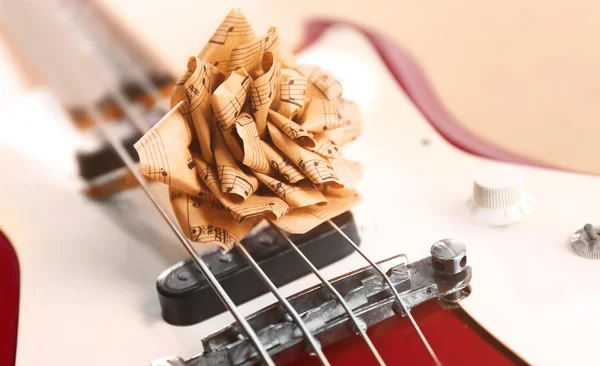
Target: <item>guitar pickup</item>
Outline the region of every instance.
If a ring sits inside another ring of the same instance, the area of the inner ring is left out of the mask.
[[[162,312],[163,319],[170,324],[182,326],[195,324],[226,311],[222,302],[191,259],[187,259],[168,269],[159,276],[156,284]],[[256,261],[276,286],[282,286],[311,272],[285,240],[270,227],[263,230],[241,241]],[[236,249],[224,255],[219,250],[201,256],[203,260],[231,298],[235,304],[242,304],[269,291],[267,287],[240,253]],[[305,235],[290,235],[290,238],[318,269],[350,255],[354,250],[338,232],[325,222]],[[331,220],[351,239],[358,244],[360,240],[352,214],[347,212]]]

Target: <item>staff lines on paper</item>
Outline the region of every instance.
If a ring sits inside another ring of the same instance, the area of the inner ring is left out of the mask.
[[[148,171],[146,175],[150,177],[154,180],[156,180],[166,184],[170,184],[170,169],[166,152],[160,133],[154,129],[151,129],[148,134],[144,135],[140,142],[143,148],[144,154],[148,163]]]

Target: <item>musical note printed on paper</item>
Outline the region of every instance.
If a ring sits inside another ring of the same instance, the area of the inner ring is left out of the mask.
[[[268,122],[269,133],[275,145],[280,150],[287,156],[291,158],[293,163],[308,177],[310,181],[316,184],[322,184],[327,183],[327,185],[333,188],[341,188],[344,186],[337,177],[330,163],[327,159],[296,144],[286,136],[276,127],[272,124]]]
[[[300,170],[293,164],[280,152],[276,150],[276,148],[272,147],[264,141],[261,141],[261,146],[266,156],[270,166],[284,178],[287,182],[291,184],[295,184],[303,180],[307,179],[304,175],[302,171]]]
[[[280,44],[279,35],[275,27],[271,27],[267,32],[265,36],[257,38],[250,42],[236,47],[232,50],[230,56],[221,60],[215,62],[212,64],[226,74],[230,73],[239,67],[244,67],[250,74],[262,67],[260,66],[262,57],[265,52],[272,52],[276,60],[280,61],[285,65],[295,63],[290,52],[286,50],[284,46]]]
[[[305,108],[305,110],[298,122],[307,130],[313,132],[321,132],[336,129],[351,124],[355,124],[361,120],[359,107],[355,103],[341,99],[328,100],[318,99],[311,99]]]
[[[331,100],[336,99],[341,97],[343,90],[341,83],[334,77],[317,66],[300,65],[293,68],[308,79],[308,85],[306,95],[309,98],[317,98]]]
[[[172,188],[168,189],[173,209],[178,222],[183,230],[185,235],[192,241],[205,244],[208,243],[218,243],[223,251],[228,251],[251,231],[261,218],[249,219],[239,223],[231,220],[231,214],[216,199],[208,189],[204,186],[200,194],[204,196],[196,196],[190,195]],[[213,198],[208,198],[210,194]]]
[[[186,73],[187,79],[183,80],[183,78],[175,85],[170,104],[177,103],[181,112],[187,120],[192,122],[200,145],[200,150],[205,160],[214,164],[214,157],[210,148],[211,144],[210,138],[211,134],[211,128],[214,117],[211,110],[209,98],[213,88],[220,80],[219,71],[206,62],[192,56],[188,61],[188,70]],[[183,99],[187,103],[179,104]]]
[[[338,145],[325,133],[319,133],[315,135],[316,143],[316,147],[310,150],[328,159],[337,177],[343,182],[345,186],[354,187],[362,176],[362,167],[360,163],[344,158]]]
[[[261,146],[261,141],[259,137],[255,122],[249,114],[241,114],[235,121],[235,131],[243,143],[243,154],[242,163],[254,171],[259,172],[267,172],[269,169],[269,163]]]
[[[315,142],[315,146],[310,150],[316,153],[331,160],[332,159],[337,159],[342,157],[339,146],[332,140],[330,136],[324,133],[319,133],[314,135]]]
[[[273,102],[271,109],[289,119],[292,119],[298,115],[304,106],[305,100],[306,98],[307,78],[302,75],[294,69],[283,69],[281,73],[281,78],[278,86],[278,96]]]
[[[223,131],[229,130],[232,127],[235,120],[241,112],[244,104],[251,79],[245,69],[241,68],[234,72],[216,89],[211,97],[211,103],[219,128]]]
[[[237,47],[253,41],[256,37],[255,33],[246,18],[239,9],[234,8],[230,12],[219,26],[213,35],[198,56],[200,58],[213,65],[220,60],[228,60],[231,56],[232,50]]]
[[[345,123],[341,127],[324,131],[324,133],[332,139],[340,147],[341,147],[352,141],[356,139],[362,134],[363,126],[361,118],[356,120],[346,120]]]
[[[254,192],[256,184],[250,177],[246,175],[240,170],[237,167],[229,165],[218,165],[217,170],[222,187],[223,192],[230,194],[233,197],[231,201],[240,202],[249,197]]]
[[[139,156],[141,173],[153,180],[164,183],[184,192],[193,194],[199,191],[200,187],[195,178],[196,174],[195,165],[189,165],[192,158],[189,148],[192,136],[189,126],[181,112],[183,101],[173,109],[134,145]]]
[[[243,222],[248,218],[264,217],[270,219],[275,219],[281,217],[289,211],[289,205],[284,201],[278,197],[274,196],[263,196],[253,195],[241,203],[233,202],[229,196],[222,192],[219,182],[219,177],[216,169],[209,166],[197,156],[194,156],[194,160],[198,169],[198,175],[212,192],[227,209],[235,221],[240,223]]]
[[[299,145],[311,149],[316,146],[316,142],[312,134],[304,129],[304,128],[295,122],[286,118],[274,111],[270,110],[269,113],[269,118],[270,122],[274,125],[289,138],[295,141]]]
[[[262,63],[261,63],[263,74],[252,81],[250,85],[250,94],[252,111],[259,135],[262,136],[265,132],[267,115],[272,102],[275,98],[276,90],[276,85],[279,83],[280,75],[281,77],[279,64],[274,58],[273,54],[270,52],[266,52],[263,56]]]
[[[216,160],[218,176],[221,183],[221,190],[228,195],[231,200],[235,203],[242,202],[252,195],[258,186],[258,180],[254,177],[246,173],[239,168],[236,161],[231,154],[225,143],[220,131],[215,129],[212,140],[213,144],[213,150]]]

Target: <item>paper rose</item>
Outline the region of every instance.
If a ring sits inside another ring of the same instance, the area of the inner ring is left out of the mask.
[[[243,14],[236,8],[230,12],[198,56],[189,58],[186,72],[174,87],[171,99],[171,111],[135,144],[142,173],[151,179],[168,185],[172,207],[185,235],[194,242],[206,243],[218,242],[224,250],[229,250],[261,220],[267,218],[288,232],[303,233],[325,221],[346,211],[359,201],[359,195],[352,187],[359,178],[361,171],[359,164],[343,158],[339,147],[359,136],[363,127],[357,105],[342,98],[342,87],[339,81],[318,67],[297,64],[291,52],[283,46],[275,28],[270,28],[264,36],[257,37]]]

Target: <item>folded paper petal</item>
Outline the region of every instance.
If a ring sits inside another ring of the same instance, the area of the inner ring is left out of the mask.
[[[213,65],[226,65],[231,58],[233,49],[253,41],[256,37],[255,33],[246,18],[239,9],[233,8],[217,29],[200,53],[198,57]]]
[[[356,124],[360,119],[360,111],[358,107],[355,103],[341,99],[328,100],[316,99],[311,99],[298,122],[307,130],[313,132],[321,132],[340,128],[348,124]]]
[[[314,205],[295,209],[286,215],[274,222],[277,226],[290,233],[297,234],[305,233],[315,227],[347,211],[361,201],[361,198],[357,191],[349,188],[331,189],[326,191],[324,195],[328,202],[327,205]]]
[[[277,98],[273,101],[271,109],[275,111],[288,119],[292,119],[300,113],[305,104],[308,79],[302,75],[297,71],[293,69],[283,69],[281,78],[278,87]]]
[[[316,204],[327,204],[327,200],[319,190],[309,184],[290,184],[266,174],[256,172],[257,178],[288,204],[290,207],[295,208],[308,206]]]
[[[243,158],[241,159],[243,164],[252,170],[258,172],[267,172],[269,169],[269,163],[261,146],[261,141],[259,137],[255,122],[249,114],[243,114],[235,120],[235,134],[242,141],[243,149]]]
[[[301,126],[295,122],[290,120],[274,111],[269,111],[269,116],[270,122],[274,125],[283,133],[289,138],[294,141],[299,145],[303,147],[311,149],[316,146],[316,142],[313,135],[307,131]]]
[[[343,188],[343,184],[336,175],[329,161],[325,158],[315,153],[305,149],[299,146],[286,136],[276,127],[272,124],[268,122],[269,133],[274,143],[285,155],[289,157],[291,162],[302,171],[310,181],[316,184],[322,184],[327,183],[329,187],[338,188]]]
[[[236,222],[232,217],[230,213],[204,185],[199,194],[195,196],[179,191],[174,188],[170,187],[169,192],[170,200],[176,217],[185,235],[194,242],[203,243],[218,243],[223,251],[229,251],[233,246],[247,235],[259,221],[261,218],[248,219],[241,223]]]
[[[233,202],[238,203],[243,201],[250,197],[258,187],[258,182],[256,178],[246,173],[240,168],[227,147],[220,131],[215,129],[213,137],[213,150],[216,161],[216,165],[222,192],[226,193]]]
[[[246,99],[247,92],[251,82],[251,79],[245,69],[241,68],[236,70],[216,89],[210,99],[217,122],[217,124],[222,131],[228,130],[232,127],[235,120],[241,112]]]
[[[293,68],[308,79],[308,86],[306,94],[307,98],[317,98],[331,100],[339,98],[342,96],[343,90],[341,83],[334,77],[317,66],[305,65],[299,65]]]
[[[261,141],[261,146],[269,162],[270,166],[280,174],[288,183],[293,184],[297,183],[303,180],[307,180],[307,178],[300,169],[299,169],[282,153],[274,147],[270,145],[263,141]]]
[[[261,70],[262,74],[253,80],[250,85],[250,95],[252,111],[256,123],[259,136],[263,136],[266,129],[266,121],[269,108],[276,96],[276,87],[281,76],[279,62],[274,59],[274,55],[270,52],[266,52],[263,57]]]
[[[196,194],[201,189],[196,176],[196,168],[189,147],[192,140],[192,131],[181,110],[186,101],[182,101],[173,109],[134,145],[139,157],[141,173],[152,180],[166,184],[178,190],[191,194]]]

